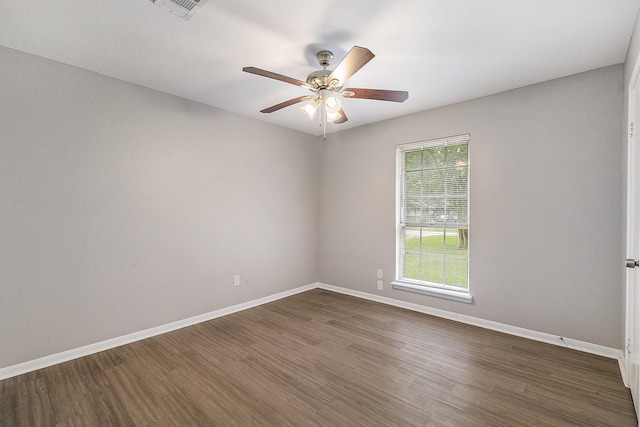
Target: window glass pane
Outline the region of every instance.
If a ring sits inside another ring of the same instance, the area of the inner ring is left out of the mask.
[[[454,145],[446,146],[446,160],[445,162],[447,166],[458,166],[465,165],[466,167],[468,155],[467,153],[468,145],[464,144],[458,144]]]
[[[467,260],[460,260],[449,258],[447,258],[446,263],[446,271],[445,284],[458,287],[467,288],[468,278],[467,280],[468,272],[468,264]]]
[[[416,151],[409,151],[405,152],[405,171],[420,170],[421,168],[422,160],[422,150],[418,150]]]
[[[407,252],[412,252],[419,253],[421,248],[421,227],[406,227],[404,233],[404,250]]]
[[[447,230],[446,243],[446,250],[447,256],[452,257],[459,259],[467,259],[468,243],[468,228],[451,228]]]
[[[430,196],[443,196],[445,193],[445,171],[441,169],[431,170],[424,171],[422,179],[422,187],[424,190],[424,194]]]
[[[422,171],[407,171],[405,175],[405,193],[406,197],[419,196],[423,194],[423,189],[424,181],[422,177]]]
[[[444,173],[444,177],[447,195],[466,195],[468,183],[467,182],[467,168],[449,168]]]
[[[433,224],[435,216],[434,211],[434,206],[435,202],[436,201],[431,198],[427,198],[424,202],[423,215],[424,213],[424,219],[423,223],[426,224]]]
[[[446,218],[445,211],[445,207],[446,201],[444,197],[436,198],[432,199],[431,209],[431,213],[432,223],[437,224],[444,224]]]
[[[422,198],[410,198],[405,200],[405,205],[403,214],[405,222],[412,223],[420,223],[423,216],[422,207]]]
[[[404,278],[417,280],[421,280],[420,271],[420,258],[421,258],[419,254],[414,254],[406,253],[404,260],[405,264],[404,265]]]
[[[447,255],[446,259],[445,274],[445,284],[449,285],[466,287],[467,285],[468,248],[464,246],[468,240],[468,230],[450,228],[446,230],[445,241],[445,250]]]
[[[468,208],[468,199],[459,197],[461,198],[448,198],[447,203],[446,212],[447,210],[446,222],[453,225],[460,224],[467,224]]]
[[[440,147],[426,148],[423,153],[423,168],[425,169],[442,168],[445,164],[445,154],[446,152],[445,147],[441,146]]]
[[[435,283],[444,283],[444,258],[440,257],[422,256],[422,263],[423,267],[422,272],[422,280]]]
[[[423,254],[432,255],[441,255],[444,253],[443,249],[444,241],[444,229],[438,228],[423,228],[422,237],[422,244],[421,248]]]

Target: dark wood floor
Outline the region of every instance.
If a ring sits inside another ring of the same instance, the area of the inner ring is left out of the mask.
[[[0,426],[261,426],[575,426],[638,426],[629,392],[622,383],[616,361],[482,329],[339,294],[317,289],[232,315],[27,374],[0,381]]]

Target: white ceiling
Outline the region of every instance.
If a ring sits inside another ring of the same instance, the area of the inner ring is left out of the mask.
[[[347,87],[407,90],[410,98],[403,104],[348,98],[342,103],[350,121],[339,125],[329,124],[328,133],[623,62],[628,47],[640,0],[360,0],[315,2],[295,0],[209,0],[188,22],[145,0],[48,0],[28,1],[0,0],[0,45],[47,58],[311,134],[322,134],[317,122],[307,119],[296,105],[265,115],[258,110],[307,93],[305,89],[240,71],[245,66],[254,66],[302,80],[312,71],[320,68],[314,54],[325,49],[333,51],[335,66],[354,44],[368,48],[377,56],[348,81]]]

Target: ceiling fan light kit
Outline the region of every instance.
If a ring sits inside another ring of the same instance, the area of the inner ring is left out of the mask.
[[[332,91],[324,89],[317,92],[301,109],[306,116],[310,119],[313,119],[318,108],[323,108],[328,122],[334,122],[343,115],[339,112],[342,108],[342,101],[334,95]]]
[[[270,113],[291,105],[307,100],[308,101],[301,109],[306,116],[313,119],[318,109],[321,109],[321,125],[326,124],[322,122],[345,123],[348,119],[342,108],[342,100],[337,96],[397,102],[404,102],[408,97],[408,92],[404,91],[371,89],[343,88],[346,81],[371,60],[375,56],[369,49],[358,46],[354,46],[336,67],[332,70],[327,69],[333,58],[333,53],[326,50],[321,51],[316,54],[316,58],[323,69],[315,71],[309,74],[304,82],[296,79],[254,67],[244,67],[243,71],[302,87],[311,91],[313,95],[297,97],[260,111],[264,113]]]

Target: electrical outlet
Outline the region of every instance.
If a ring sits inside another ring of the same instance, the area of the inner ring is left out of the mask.
[[[233,285],[236,286],[240,286],[241,282],[241,280],[240,275],[234,275],[233,281]]]
[[[383,281],[381,280],[377,280],[377,289],[379,290],[383,290]]]
[[[383,279],[383,270],[381,269],[377,269],[377,279]]]

